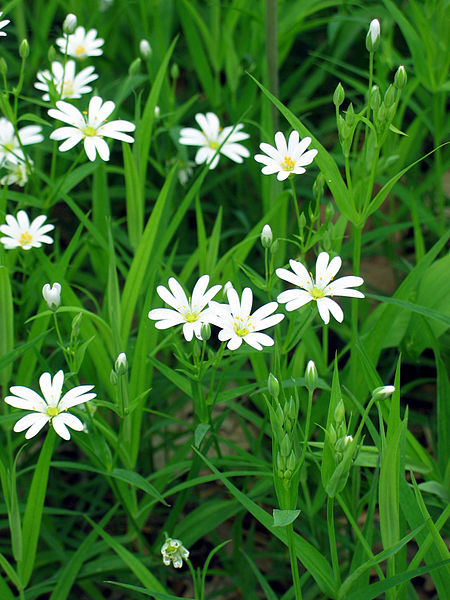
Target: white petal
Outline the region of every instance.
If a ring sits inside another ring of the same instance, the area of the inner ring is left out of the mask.
[[[339,305],[335,302],[329,298],[326,297],[317,299],[317,304],[320,315],[326,325],[329,321],[329,311],[338,322],[342,322],[344,317],[343,312]]]
[[[45,425],[49,421],[49,417],[45,414],[39,413],[33,413],[23,417],[18,421],[16,423],[14,427],[14,432],[21,432],[28,428],[26,435],[25,433],[25,438],[29,439],[35,436]]]
[[[71,427],[73,429],[77,431],[83,431],[83,423],[75,416],[69,413],[61,413],[52,419],[51,423],[56,433],[61,437],[66,440],[70,440],[71,435],[67,427]]]

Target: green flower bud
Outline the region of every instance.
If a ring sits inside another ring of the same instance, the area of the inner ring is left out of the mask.
[[[392,85],[389,85],[388,89],[386,91],[384,98],[384,103],[387,108],[389,108],[393,106],[395,102],[395,94],[394,89]]]
[[[372,88],[371,98],[371,102],[370,102],[372,110],[375,112],[378,110],[381,104],[381,97],[380,92],[378,86],[374,85]]]
[[[70,13],[68,13],[63,23],[63,32],[68,35],[69,35],[73,34],[76,28],[77,24],[77,18],[74,14]]]
[[[128,364],[126,354],[122,352],[118,356],[115,362],[115,370],[116,374],[120,376],[125,374],[128,370]]]
[[[4,58],[2,57],[0,57],[0,75],[5,76],[7,73],[7,64]]]
[[[271,254],[275,254],[278,250],[279,248],[279,244],[278,240],[274,240],[270,248],[270,250]]]
[[[280,452],[278,452],[276,458],[276,462],[277,466],[278,474],[281,478],[283,475],[283,473],[286,467],[286,461],[284,457],[282,456]]]
[[[277,399],[279,395],[280,386],[279,382],[275,376],[271,373],[270,372],[268,379],[268,389],[269,393],[273,398]]]
[[[384,386],[374,389],[372,393],[372,397],[375,397],[375,401],[378,401],[383,400],[389,398],[394,392],[396,387],[392,386],[388,385],[389,386]]]
[[[407,81],[407,75],[405,67],[401,64],[398,68],[394,77],[394,85],[398,90],[402,90],[406,85]]]
[[[19,47],[19,55],[23,60],[27,58],[30,50],[28,41],[27,39],[23,39]]]
[[[55,49],[53,45],[52,44],[49,48],[47,55],[49,60],[50,64],[57,60],[57,54]]]
[[[292,446],[290,438],[288,434],[285,434],[282,441],[280,445],[280,452],[283,457],[288,457],[292,449]]]
[[[345,119],[347,124],[350,128],[354,126],[355,120],[355,116],[353,107],[352,103],[350,103],[347,109]]]
[[[110,373],[110,383],[113,385],[117,385],[118,381],[118,376],[114,369],[112,369]]]
[[[268,224],[267,224],[263,227],[260,238],[262,246],[265,248],[270,248],[272,244],[273,240],[272,230]]]
[[[325,183],[325,179],[322,173],[320,172],[318,176],[316,178],[313,184],[313,194],[316,199],[316,200],[320,200],[323,194]]]
[[[211,335],[211,327],[209,323],[203,323],[201,327],[201,334],[200,332],[201,338],[202,340],[207,341],[210,339]]]
[[[345,94],[344,89],[340,82],[339,82],[338,86],[337,86],[333,95],[333,102],[337,109],[338,108],[342,105],[342,104],[345,98]]]
[[[345,406],[343,400],[341,399],[337,405],[334,412],[334,419],[337,425],[341,424],[345,419]]]
[[[296,466],[296,458],[294,453],[293,450],[292,450],[288,458],[287,457],[286,466],[288,470],[294,471]]]
[[[170,70],[170,74],[173,80],[174,78],[174,80],[178,79],[179,75],[179,68],[177,64],[178,63],[173,63]]]
[[[306,387],[308,391],[313,392],[317,387],[318,376],[317,369],[315,365],[314,361],[310,360],[307,365],[305,372],[305,379]]]
[[[82,313],[81,312],[76,315],[75,316],[72,321],[72,334],[74,337],[78,337],[80,330],[82,317]]]
[[[326,434],[331,445],[332,446],[334,447],[336,443],[337,437],[336,432],[332,424],[331,423],[326,431]]]
[[[140,67],[142,61],[140,57],[138,57],[131,63],[128,70],[128,74],[131,76],[135,74],[139,71]]]
[[[291,396],[285,408],[285,412],[287,417],[292,421],[294,422],[297,420],[298,412],[296,403],[293,397]]]

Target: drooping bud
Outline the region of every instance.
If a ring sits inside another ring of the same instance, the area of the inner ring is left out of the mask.
[[[310,360],[307,365],[305,372],[305,381],[308,391],[312,392],[316,389],[317,385],[318,377],[317,369],[315,365],[314,361]]]
[[[398,68],[394,77],[394,85],[398,90],[402,90],[406,85],[407,81],[407,75],[405,67],[401,64]]]
[[[73,34],[76,28],[77,24],[77,18],[74,14],[70,13],[68,13],[63,23],[63,32],[68,35],[69,35]]]
[[[373,19],[370,24],[368,32],[366,38],[366,47],[369,52],[375,52],[379,45],[380,41],[380,24],[378,19]]]
[[[57,281],[51,287],[49,283],[44,285],[42,289],[42,293],[43,297],[47,304],[50,310],[56,311],[60,305],[61,301],[61,286]]]
[[[273,236],[272,231],[269,225],[267,223],[263,228],[260,237],[262,246],[265,248],[270,248],[272,244],[273,240]]]
[[[372,395],[375,399],[375,401],[378,401],[386,399],[390,397],[395,391],[395,387],[390,385],[386,386],[379,387],[373,390]]]
[[[338,108],[342,105],[342,104],[345,98],[345,92],[343,87],[340,82],[339,83],[334,92],[333,97],[333,102],[337,109]]]
[[[151,57],[152,51],[150,44],[147,39],[142,39],[139,44],[139,50],[141,55],[144,60],[146,60]]]

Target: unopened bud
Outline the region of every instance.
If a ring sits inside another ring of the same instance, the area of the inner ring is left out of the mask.
[[[395,102],[395,95],[394,90],[392,85],[389,85],[388,89],[386,91],[384,98],[384,103],[387,108],[389,108],[393,106]]]
[[[0,75],[5,76],[7,73],[7,64],[4,58],[2,57],[0,57]]]
[[[267,223],[263,228],[260,237],[262,246],[265,248],[270,248],[272,244],[273,240],[273,236],[272,231],[269,225]]]
[[[202,340],[207,341],[210,339],[211,335],[211,328],[209,323],[202,323],[201,328],[201,334],[200,332],[201,338]]]
[[[279,248],[279,243],[277,239],[275,240],[274,240],[270,248],[271,253],[275,255]]]
[[[285,434],[282,441],[280,445],[280,452],[282,456],[286,458],[290,453],[292,449],[292,446],[290,438],[288,434]]]
[[[371,99],[370,101],[371,107],[374,112],[378,110],[381,104],[381,96],[378,85],[374,85],[372,88],[371,95]]]
[[[325,181],[325,179],[321,171],[318,176],[316,178],[313,184],[313,194],[317,201],[318,200],[322,197],[324,189]],[[304,214],[302,213],[301,217]]]
[[[147,39],[142,39],[139,44],[139,50],[142,57],[145,60],[151,57],[152,51],[150,44]]]
[[[173,63],[170,70],[170,74],[173,80],[174,78],[174,80],[178,79],[179,75],[179,68],[177,63]]]
[[[369,52],[375,52],[379,45],[380,41],[380,24],[378,19],[373,19],[370,24],[368,32],[366,38],[366,47]]]
[[[389,398],[395,391],[395,387],[390,385],[386,386],[379,387],[373,390],[372,395],[375,399],[377,401],[383,400]]]
[[[337,109],[338,109],[343,102],[345,98],[345,92],[343,87],[340,82],[339,83],[334,92],[333,97],[333,102]]]
[[[131,63],[128,70],[128,74],[131,76],[135,74],[139,71],[141,63],[142,62],[140,57],[138,57]]]
[[[73,34],[76,28],[77,24],[77,18],[74,14],[70,13],[68,13],[63,23],[63,32],[68,35]]]
[[[122,352],[118,356],[115,362],[115,369],[116,373],[120,376],[125,374],[128,370],[128,365],[127,358],[126,354]]]
[[[76,337],[79,335],[80,331],[82,317],[82,313],[81,312],[76,315],[75,316],[72,321],[72,335]]]
[[[29,44],[27,39],[23,39],[19,47],[19,55],[23,60],[27,58],[29,54],[30,49],[29,48]]]
[[[287,459],[286,464],[287,469],[294,471],[296,466],[296,460],[294,452],[292,450]]]
[[[353,107],[352,103],[350,103],[347,109],[346,114],[345,121],[346,119],[346,124],[350,127],[354,126],[355,120],[355,116]]]
[[[60,305],[61,301],[61,286],[57,281],[51,287],[49,283],[44,285],[42,289],[42,293],[43,297],[47,304],[50,310],[56,311]]]
[[[336,432],[332,424],[330,424],[326,431],[326,434],[331,445],[332,446],[334,447],[336,443],[337,437]]]
[[[156,119],[159,119],[160,115],[160,107],[157,105],[155,105],[154,114]]]
[[[297,406],[295,401],[293,397],[291,396],[285,410],[286,410],[286,414],[288,418],[292,421],[295,421],[297,418]]]
[[[305,381],[307,389],[311,392],[315,390],[317,386],[318,376],[317,369],[315,365],[314,361],[310,360],[307,365],[305,373]]]
[[[114,369],[112,369],[110,373],[110,383],[113,385],[117,385],[118,383],[118,376]]]
[[[394,86],[398,88],[397,89],[401,90],[406,86],[407,80],[407,75],[405,67],[401,64],[398,68],[394,77]]]
[[[345,417],[345,406],[343,400],[341,399],[337,405],[334,412],[334,419],[336,423],[338,425],[344,421]]]
[[[278,379],[271,373],[270,372],[268,379],[268,389],[269,393],[273,398],[277,399],[279,395],[280,387],[280,385]]]

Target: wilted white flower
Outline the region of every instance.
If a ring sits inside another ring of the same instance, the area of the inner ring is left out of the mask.
[[[44,139],[41,133],[41,126],[35,125],[26,126],[18,130],[18,137],[16,136],[13,124],[4,117],[0,117],[0,167],[7,160],[13,163],[23,162],[25,159],[21,146],[29,145],[41,142]]]
[[[142,58],[147,59],[151,56],[152,52],[152,50],[150,44],[147,39],[142,39],[139,44],[139,50],[142,57]]]
[[[118,356],[115,362],[115,372],[119,375],[123,375],[127,372],[128,368],[128,363],[126,354],[123,352],[118,355]]]
[[[373,390],[372,395],[374,398],[375,396],[377,401],[382,400],[389,398],[395,391],[395,387],[391,385],[389,385],[385,386],[379,387]]]
[[[180,540],[168,537],[161,548],[161,552],[163,559],[164,564],[168,567],[172,561],[174,568],[181,568],[183,563],[183,559],[186,560],[189,556],[189,551],[185,548]]]
[[[10,21],[11,20],[2,20],[4,21],[0,21],[0,30],[7,25]],[[8,35],[6,33],[6,32],[0,31],[0,37]],[[0,11],[0,19],[1,17],[3,13],[4,12]]]
[[[205,309],[205,307],[217,293],[220,289],[222,285],[214,285],[207,291],[209,280],[209,275],[204,275],[198,279],[193,289],[192,296],[188,299],[183,289],[179,283],[175,278],[171,277],[168,282],[170,290],[161,285],[157,287],[157,294],[173,309],[161,308],[154,309],[149,311],[148,316],[151,320],[156,320],[155,327],[158,329],[166,329],[179,324],[183,323],[183,333],[186,340],[188,341],[192,340],[194,333],[198,339],[201,339],[201,330],[202,324],[210,322],[211,312],[209,307]]]
[[[50,310],[55,311],[60,306],[61,300],[61,286],[57,281],[52,286],[48,283],[43,286],[42,293],[43,297],[47,304]]]
[[[291,259],[290,264],[292,271],[282,268],[276,270],[277,276],[297,286],[302,289],[289,289],[279,294],[277,298],[278,302],[286,303],[286,311],[296,310],[311,301],[316,301],[320,316],[326,325],[330,319],[329,312],[339,322],[343,321],[343,312],[340,306],[330,297],[343,296],[359,298],[364,298],[364,294],[359,291],[348,288],[362,285],[365,281],[359,276],[348,276],[332,281],[342,265],[341,257],[336,256],[329,263],[329,254],[321,251],[316,262],[316,275],[315,279],[301,263]]]
[[[188,161],[186,162],[180,161],[180,168],[178,172],[178,178],[181,185],[185,185],[193,173],[193,169],[192,167],[196,164],[192,161]]]
[[[61,127],[51,133],[50,139],[59,140],[65,140],[58,148],[63,152],[72,148],[82,140],[89,160],[95,160],[97,151],[101,159],[108,161],[110,154],[109,147],[103,138],[108,137],[130,143],[134,141],[134,138],[122,132],[131,132],[135,130],[135,125],[129,121],[121,120],[106,121],[116,107],[113,101],[104,102],[100,97],[95,96],[90,99],[88,112],[86,116],[71,104],[60,100],[56,104],[57,109],[49,109],[48,115],[67,124],[71,127]]]
[[[0,238],[0,242],[4,244],[6,250],[18,247],[27,250],[33,247],[41,247],[42,243],[50,244],[53,243],[53,239],[45,234],[54,229],[54,225],[50,224],[44,225],[43,224],[47,218],[45,215],[41,215],[36,218],[30,223],[27,213],[21,209],[17,214],[17,218],[9,214],[5,217],[7,224],[0,225],[0,231],[5,234],[5,237]]]
[[[66,34],[73,34],[77,25],[77,16],[72,13],[68,13],[63,23],[63,32]]]
[[[378,19],[373,19],[370,24],[368,32],[366,38],[366,46],[368,51],[371,52],[375,51],[379,44],[380,40],[380,24]]]
[[[185,145],[200,146],[195,157],[195,162],[198,164],[208,163],[211,170],[217,166],[221,153],[235,162],[242,163],[244,158],[248,157],[250,154],[247,148],[237,142],[247,139],[249,135],[242,131],[243,125],[229,126],[222,129],[218,118],[213,112],[209,112],[205,115],[200,113],[195,114],[195,118],[201,129],[200,131],[194,128],[181,128],[179,143]]]
[[[269,225],[267,223],[263,228],[261,234],[260,239],[261,237],[261,243],[264,248],[268,248],[272,245],[273,237],[272,231]]]
[[[97,32],[94,28],[86,32],[85,28],[81,26],[76,28],[74,33],[68,36],[64,33],[63,37],[57,38],[56,43],[63,54],[66,54],[66,45],[67,47],[67,55],[77,58],[84,58],[90,56],[100,56],[103,52],[101,47],[104,43],[103,38],[97,38]]]
[[[5,397],[6,403],[16,408],[32,411],[31,413],[18,420],[13,428],[15,432],[27,431],[25,435],[26,439],[32,438],[44,427],[46,423],[50,422],[57,434],[65,440],[69,440],[71,436],[67,426],[77,431],[83,431],[83,423],[75,416],[66,411],[70,408],[86,402],[96,397],[96,393],[88,393],[93,389],[94,385],[87,385],[77,386],[71,389],[61,398],[61,394],[64,381],[64,375],[62,369],[55,374],[52,381],[50,373],[43,373],[39,380],[42,396],[30,388],[23,386],[12,386],[9,391],[14,395]]]
[[[45,101],[50,100],[50,82],[52,83],[61,99],[68,98],[80,98],[82,94],[91,92],[92,88],[88,84],[97,79],[98,75],[94,71],[94,67],[90,66],[82,70],[76,75],[76,66],[74,60],[68,60],[65,65],[57,61],[52,62],[51,67],[51,73],[49,70],[39,71],[37,74],[38,81],[33,85],[37,89],[46,92],[42,97]]]
[[[290,174],[301,174],[305,172],[304,166],[309,165],[316,156],[318,151],[314,149],[304,152],[311,142],[311,137],[306,137],[299,141],[299,133],[295,130],[290,133],[288,144],[282,132],[275,133],[275,140],[276,148],[266,143],[261,143],[260,148],[265,154],[258,154],[254,157],[256,161],[265,165],[262,169],[263,174],[268,175],[277,173],[277,180],[282,181],[288,178]]]
[[[15,184],[21,187],[24,187],[28,180],[30,172],[30,168],[33,164],[32,160],[28,158],[27,163],[25,160],[18,162],[12,162],[7,160],[3,163],[2,167],[8,171],[0,180],[0,184],[9,186]]]
[[[278,307],[277,302],[270,302],[257,309],[252,315],[253,294],[250,288],[244,288],[240,301],[238,294],[234,288],[230,288],[227,293],[228,304],[220,304],[214,301],[210,303],[211,310],[216,314],[211,318],[211,323],[222,329],[218,335],[220,341],[228,341],[227,348],[233,351],[241,346],[243,340],[257,350],[262,350],[263,346],[272,346],[275,340],[260,331],[278,323],[284,318],[283,314],[271,315]]]

